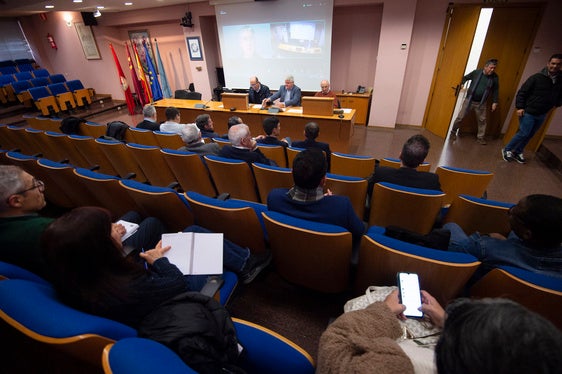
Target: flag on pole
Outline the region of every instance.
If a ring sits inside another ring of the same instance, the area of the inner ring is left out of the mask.
[[[158,40],[154,39],[155,45],[156,54],[158,69],[160,73],[160,80],[163,96],[166,98],[170,98],[173,96],[172,95],[164,68],[164,67],[159,51],[157,41]]]
[[[128,64],[131,74],[136,94],[139,101],[143,107],[150,102],[146,96],[146,94],[143,89],[142,85],[138,77],[135,69],[133,65],[132,59],[131,57],[128,43],[126,43],[127,55]]]
[[[121,86],[125,94],[128,109],[130,115],[133,115],[135,110],[135,103],[130,89],[127,82],[120,64],[113,47],[111,43],[109,44],[118,72]]]
[[[148,69],[149,81],[152,93],[153,101],[161,100],[163,97],[162,92],[156,71],[148,49],[147,44],[143,39],[143,47],[145,51]]]
[[[149,102],[152,102],[152,96],[145,73],[139,57],[139,54],[137,49],[135,43],[132,43],[133,53],[135,54],[135,58],[137,63],[138,73],[142,87],[144,91]]]

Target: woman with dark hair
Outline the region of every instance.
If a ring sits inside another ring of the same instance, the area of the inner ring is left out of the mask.
[[[44,232],[42,238],[43,253],[54,274],[53,284],[61,300],[72,307],[126,324],[138,330],[139,336],[156,340],[174,350],[192,368],[200,373],[238,372],[233,370],[239,354],[235,328],[227,310],[212,298],[193,291],[199,291],[206,281],[207,276],[186,276],[163,255],[171,246],[163,247],[159,241],[155,248],[141,252],[139,262],[125,256],[121,242],[123,227],[111,222],[110,213],[105,209],[94,207],[79,207],[65,214],[50,224]],[[227,367],[232,371],[224,371]]]
[[[537,314],[512,301],[505,299],[486,299],[478,300],[460,299],[447,306],[444,329],[435,349],[436,364],[439,373],[485,374],[490,373],[560,373],[562,369],[562,333],[551,323]]]
[[[406,319],[403,314],[405,306],[399,303],[398,291],[393,291],[382,301],[373,303],[364,309],[345,313],[333,322],[321,336],[316,373],[362,373],[366,372],[387,373],[407,373],[436,372],[444,374],[549,373],[560,373],[562,369],[562,334],[552,323],[535,313],[512,301],[505,299],[484,299],[480,300],[462,299],[452,302],[445,311],[429,293],[422,291],[422,304],[421,309],[434,325],[443,329],[435,350],[435,361],[422,352],[428,348],[411,349],[404,345],[401,338],[404,333],[398,321]]]
[[[57,219],[48,226],[42,237],[43,254],[54,275],[53,283],[62,300],[71,306],[84,311],[118,321],[136,328],[144,317],[163,302],[183,292],[200,290],[206,280],[206,276],[186,276],[163,255],[170,247],[162,247],[160,241],[155,247],[139,254],[150,267],[130,257],[125,258],[121,242],[122,226],[112,223],[110,212],[104,209],[95,207],[81,207],[73,210]]]

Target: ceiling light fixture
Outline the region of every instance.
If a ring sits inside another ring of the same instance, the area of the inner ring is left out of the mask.
[[[53,9],[54,7],[54,5],[46,5],[45,8],[48,9]]]
[[[101,15],[101,11],[100,13],[99,9],[97,9],[93,12],[93,16],[96,17],[100,17]]]
[[[84,1],[82,0],[73,0],[73,3],[81,3]]]
[[[134,4],[131,2],[125,2],[124,5],[126,6],[130,6]]]

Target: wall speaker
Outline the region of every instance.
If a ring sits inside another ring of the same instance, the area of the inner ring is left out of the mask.
[[[82,18],[85,25],[90,26],[94,26],[98,25],[96,17],[94,17],[93,12],[81,12]]]

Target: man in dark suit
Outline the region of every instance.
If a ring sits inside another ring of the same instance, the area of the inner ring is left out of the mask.
[[[277,166],[273,160],[269,160],[257,147],[257,142],[251,135],[249,127],[244,124],[239,124],[231,127],[228,132],[228,135],[231,145],[224,145],[219,152],[219,156],[229,158],[243,160],[250,164],[254,162],[263,163],[263,164]]]
[[[319,125],[314,122],[310,122],[305,125],[304,133],[306,140],[302,141],[294,141],[291,146],[297,148],[303,148],[307,149],[312,148],[318,148],[325,152],[328,168],[328,172],[330,169],[331,151],[328,143],[321,142],[315,141],[319,134]]]
[[[256,137],[258,144],[275,145],[286,147],[290,145],[290,139],[287,138],[279,139],[280,133],[280,121],[278,117],[271,116],[264,119],[262,125],[266,136],[261,135],[258,137]]]
[[[277,92],[268,98],[263,100],[262,105],[265,106],[278,100],[280,101],[274,105],[282,108],[292,106],[301,106],[301,89],[294,84],[294,80],[293,76],[287,76],[285,79],[285,84],[281,86]]]
[[[269,87],[261,83],[255,75],[250,78],[249,99],[249,103],[257,104],[261,104],[263,100],[271,95]]]
[[[434,173],[417,171],[416,169],[425,159],[429,151],[430,145],[429,140],[422,135],[414,135],[408,139],[403,146],[402,151],[399,157],[402,164],[400,168],[382,167],[375,167],[374,173],[369,176],[368,194],[370,199],[374,185],[379,182],[387,182],[407,187],[420,188],[434,190],[441,190],[441,188],[438,175]]]
[[[150,104],[146,104],[143,109],[144,120],[137,124],[136,128],[143,129],[147,129],[153,131],[157,131],[160,129],[160,125],[157,121],[157,117],[156,110],[154,106]]]
[[[177,149],[183,151],[188,151],[192,152],[197,153],[203,156],[209,154],[214,155],[218,155],[220,148],[218,144],[213,142],[209,143],[205,143],[202,139],[201,133],[199,128],[194,124],[186,124],[182,131],[181,135],[182,139],[186,145]]]

